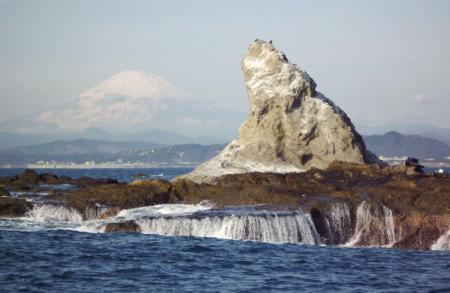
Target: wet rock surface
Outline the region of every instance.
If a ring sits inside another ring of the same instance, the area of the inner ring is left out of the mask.
[[[315,226],[325,244],[349,244],[359,246],[390,246],[406,249],[430,249],[431,245],[450,228],[450,178],[419,174],[411,172],[410,168],[400,167],[383,167],[334,162],[325,170],[312,169],[304,173],[281,174],[265,173],[232,174],[220,177],[215,184],[198,184],[187,181],[173,182],[186,202],[198,202],[207,198],[220,206],[264,203],[277,206],[288,205],[311,213]],[[336,201],[347,205],[348,211],[338,211],[339,216],[332,214],[336,212]]]
[[[161,180],[144,180],[129,184],[105,181],[96,182],[88,187],[78,187],[73,190],[49,192],[45,199],[75,209],[86,219],[113,219],[121,210],[152,205],[172,203],[197,204],[203,201],[209,201],[218,209],[228,206],[257,205],[257,209],[269,211],[301,211],[309,214],[322,243],[332,245],[373,246],[385,246],[406,249],[429,249],[450,228],[450,178],[446,176],[437,176],[412,173],[406,168],[333,162],[326,170],[312,169],[303,173],[291,173],[285,174],[263,173],[230,174],[218,178],[215,184],[203,183],[199,184],[186,179],[173,182]],[[21,198],[13,198],[9,192],[12,185],[2,185],[5,195],[0,198],[0,216],[9,217],[23,216],[31,207],[31,203]],[[139,231],[133,224],[116,223],[111,226],[108,231],[128,232]],[[29,190],[34,187],[26,185],[24,190]],[[95,182],[93,178],[84,182]]]
[[[24,215],[32,206],[32,204],[28,202],[24,199],[17,199],[4,196],[0,197],[0,217],[20,217]]]
[[[10,194],[6,189],[4,185],[0,185],[0,197],[5,196],[5,197],[10,196]]]
[[[67,195],[60,196],[56,195],[51,198],[58,199],[66,202],[81,212],[85,211],[88,206],[93,203],[113,208],[114,207],[122,209],[126,209],[152,205],[181,202],[182,198],[179,193],[175,190],[169,182],[161,180],[149,180],[134,184],[112,184],[102,185],[78,189]],[[111,215],[114,213],[112,209]]]
[[[136,222],[131,220],[131,221],[122,222],[116,223],[108,223],[105,228],[105,232],[108,233],[134,233],[141,232],[141,228],[140,227]]]
[[[96,179],[88,177],[72,178],[65,176],[58,176],[49,173],[39,174],[35,171],[30,169],[26,169],[22,174],[14,176],[4,177],[0,178],[0,186],[8,190],[31,190],[39,185],[57,185],[68,184],[73,185],[77,187],[83,187],[96,186],[108,184],[118,184],[119,182],[115,179],[107,178],[103,179]]]

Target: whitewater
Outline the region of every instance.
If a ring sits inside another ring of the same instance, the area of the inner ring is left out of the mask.
[[[0,220],[0,230],[29,231],[56,230],[69,230],[90,233],[104,233],[108,223],[124,223],[132,221],[138,225],[141,233],[168,236],[207,237],[232,240],[257,241],[271,243],[289,243],[313,245],[322,245],[326,244],[317,231],[310,213],[299,211],[271,211],[262,209],[258,206],[234,206],[218,209],[211,203],[206,201],[198,204],[165,204],[122,210],[115,216],[105,219],[99,219],[102,210],[100,206],[97,214],[85,218],[75,209],[52,203],[37,203],[23,218],[4,218]],[[382,219],[381,223],[375,215],[370,212],[370,204],[364,201],[357,209],[356,226],[353,232],[350,222],[350,212],[346,204],[338,202],[332,204],[331,213],[331,221],[326,220],[327,229],[334,240],[330,243],[347,247],[359,246],[360,241],[371,239],[370,235],[373,223],[377,222],[376,228],[383,230],[381,242],[369,242],[364,246],[371,247],[391,247],[397,238],[392,212],[389,208],[382,206]],[[434,243],[431,250],[449,250],[449,231]],[[107,208],[103,207],[103,213]]]
[[[443,249],[449,244],[449,231],[432,246],[435,251],[402,251],[387,249],[399,236],[393,227],[395,219],[391,210],[383,206],[373,212],[369,203],[363,201],[356,211],[356,226],[352,229],[352,216],[347,205],[339,201],[333,202],[324,223],[330,239],[320,238],[314,224],[314,214],[299,210],[267,210],[263,205],[218,207],[208,201],[195,204],[166,204],[122,210],[112,217],[103,220],[98,217],[108,207],[98,206],[96,212],[82,214],[77,210],[57,203],[43,200],[46,194],[30,193],[14,194],[26,198],[35,205],[23,218],[0,218],[0,291],[33,291],[84,292],[93,290],[113,292],[134,291],[170,291],[177,287],[183,291],[208,292],[253,291],[272,291],[295,292],[302,291],[327,292],[346,291],[350,292],[421,291],[439,290],[443,292],[450,289],[450,253]],[[108,223],[121,223],[134,220],[141,233],[104,233]],[[374,228],[383,230],[383,247],[355,247],[357,243],[366,239]],[[93,176],[106,176],[131,180],[135,170],[91,170]],[[170,180],[172,170],[148,170],[149,174],[168,174]],[[83,175],[86,171],[62,170],[74,177]]]

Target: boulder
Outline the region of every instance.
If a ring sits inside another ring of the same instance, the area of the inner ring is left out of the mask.
[[[134,184],[108,184],[88,187],[75,190],[66,195],[61,196],[57,195],[51,199],[66,201],[71,206],[84,213],[88,207],[94,203],[110,207],[115,207],[121,209],[126,209],[159,204],[173,203],[180,202],[181,198],[178,193],[169,182],[161,180],[149,180]]]
[[[6,197],[2,196],[1,198],[0,196],[0,217],[20,217],[24,215],[32,206],[31,204],[24,199],[18,199]]]
[[[141,232],[141,228],[140,227],[134,220],[130,220],[130,221],[115,223],[108,223],[105,228],[105,232],[108,233],[134,233]]]
[[[227,174],[235,174],[253,172],[273,172],[278,173],[303,172],[312,168],[325,169],[335,160],[360,164],[385,164],[367,150],[361,135],[357,133],[349,117],[329,99],[316,90],[316,83],[308,74],[296,65],[289,62],[286,56],[270,42],[258,40],[252,42],[242,62],[242,68],[250,103],[250,113],[247,119],[241,126],[239,138],[233,141],[217,156],[198,167],[191,173],[182,177],[198,183],[205,182],[213,183],[217,177]]]
[[[39,175],[39,179],[40,183],[49,184],[53,185],[54,184],[61,184],[68,183],[68,181],[63,178],[61,178],[56,175],[48,173],[44,173],[46,174],[41,174]]]
[[[29,185],[35,185],[39,184],[40,177],[39,176],[36,172],[36,171],[30,169],[26,169],[19,177],[19,181],[24,184]]]
[[[119,183],[116,179],[108,178],[103,178],[97,179],[89,177],[84,176],[79,178],[70,180],[70,183],[79,187],[88,187],[111,184],[112,185],[119,184]]]
[[[4,185],[0,185],[0,197],[4,196],[8,197],[6,196],[10,196],[9,192],[7,190]]]

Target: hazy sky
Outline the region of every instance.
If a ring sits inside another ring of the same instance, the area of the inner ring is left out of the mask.
[[[250,42],[257,38],[272,40],[277,47],[286,53],[289,59],[303,68],[316,80],[319,90],[333,100],[358,123],[371,124],[385,124],[395,122],[419,122],[450,127],[450,1],[201,1],[103,1],[85,0],[67,1],[61,0],[45,1],[0,0],[0,117],[4,119],[36,111],[62,102],[125,69],[139,69],[159,75],[192,95],[213,100],[247,112],[248,103],[240,67],[240,61]]]

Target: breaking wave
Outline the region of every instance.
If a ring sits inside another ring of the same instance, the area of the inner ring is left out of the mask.
[[[289,243],[320,244],[319,237],[309,214],[298,213],[286,214],[278,214],[239,215],[204,216],[200,217],[195,216],[181,217],[158,217],[136,220],[143,233],[154,234],[169,236],[185,236],[212,237],[225,239],[248,240],[276,243]]]
[[[35,225],[41,223],[52,224],[52,228],[70,229],[82,232],[103,233],[108,223],[118,223],[133,220],[140,226],[142,233],[169,236],[185,236],[208,237],[239,240],[249,240],[276,243],[289,243],[320,244],[320,238],[309,213],[297,212],[277,212],[258,210],[253,207],[247,207],[216,209],[209,203],[205,202],[196,205],[174,204],[159,205],[122,210],[116,216],[106,220],[94,219],[92,215],[83,220],[83,216],[75,209],[62,206],[47,204],[37,205],[22,218],[30,225]]]
[[[140,217],[151,216],[161,216],[168,215],[177,216],[188,215],[192,214],[196,212],[211,210],[214,206],[207,202],[203,202],[198,204],[164,204],[151,206],[147,206],[138,208],[121,210],[117,215],[117,218],[136,219]]]
[[[431,247],[431,250],[450,250],[450,229],[444,233]]]
[[[25,216],[27,220],[39,222],[67,222],[79,224],[83,222],[83,216],[76,210],[72,208],[66,208],[68,207],[46,204],[42,205],[38,205],[34,207],[31,211],[27,212]]]
[[[31,230],[42,229],[68,229],[82,232],[99,233],[105,232],[107,225],[111,223],[120,223],[134,221],[139,227],[142,233],[169,236],[182,236],[211,237],[225,239],[258,241],[276,243],[328,244],[335,245],[377,247],[381,246],[390,247],[398,240],[395,229],[395,220],[391,209],[383,205],[367,201],[363,201],[358,207],[355,215],[351,214],[348,204],[337,201],[330,204],[330,207],[323,216],[325,229],[318,227],[314,213],[298,211],[268,211],[256,206],[227,207],[219,210],[207,201],[199,204],[166,204],[121,210],[116,216],[106,219],[100,219],[101,212],[105,207],[94,207],[86,209],[84,217],[80,212],[73,208],[52,204],[37,204],[21,218],[12,220],[9,224],[4,221],[3,228]],[[431,250],[450,250],[450,229],[432,245]]]

